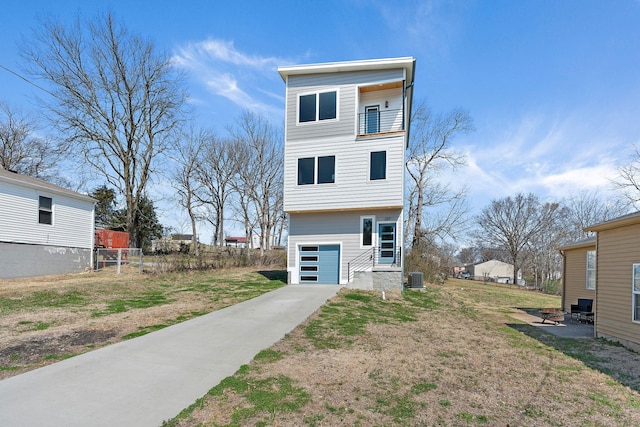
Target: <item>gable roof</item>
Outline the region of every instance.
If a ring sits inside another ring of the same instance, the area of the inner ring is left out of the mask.
[[[4,182],[13,184],[59,195],[82,200],[88,202],[94,203],[97,201],[91,197],[45,181],[40,179],[20,174],[0,168],[0,182]]]

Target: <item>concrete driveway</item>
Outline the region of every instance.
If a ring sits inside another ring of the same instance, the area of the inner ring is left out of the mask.
[[[301,323],[338,292],[340,285],[288,285],[253,299],[135,339],[119,343],[56,363],[30,372],[0,381],[0,426],[60,426],[159,427],[164,420],[172,418],[241,366],[251,361],[258,352],[274,344]]]

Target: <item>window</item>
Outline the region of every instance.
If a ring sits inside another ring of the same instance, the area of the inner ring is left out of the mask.
[[[298,159],[298,185],[335,183],[335,156],[324,156],[317,158],[317,180],[316,177],[316,157]]]
[[[318,157],[318,184],[329,183],[335,183],[335,156],[325,156],[323,157]]]
[[[315,158],[311,157],[312,158],[302,158],[298,159],[298,185],[314,184],[315,172]]]
[[[586,270],[586,288],[591,290],[595,290],[596,286],[596,251],[587,251]]]
[[[633,273],[632,296],[632,301],[633,321],[640,321],[640,264],[633,264]]]
[[[308,122],[316,120],[316,94],[300,96],[299,109],[299,122]]]
[[[381,151],[379,152],[371,152],[370,159],[370,180],[379,180],[386,179],[386,151]]]
[[[336,91],[333,92],[319,93],[319,120],[323,120],[334,119],[337,117],[336,104]]]
[[[337,91],[331,91],[314,94],[301,95],[299,98],[299,116],[298,120],[300,123],[317,121],[322,120],[329,120],[337,118]]]
[[[372,246],[373,242],[373,223],[374,221],[372,217],[361,217],[361,233],[362,237],[361,246],[364,247],[368,247]]]
[[[52,207],[52,199],[48,197],[39,196],[39,215],[38,222],[41,224],[45,224],[52,225],[52,214],[53,216]]]

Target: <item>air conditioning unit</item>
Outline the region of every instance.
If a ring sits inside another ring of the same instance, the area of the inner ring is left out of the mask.
[[[412,272],[408,274],[408,288],[423,288],[423,274],[420,272]]]

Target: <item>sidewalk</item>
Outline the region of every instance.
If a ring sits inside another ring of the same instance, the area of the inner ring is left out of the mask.
[[[241,366],[251,361],[258,352],[272,345],[302,322],[339,291],[340,285],[288,285],[253,299],[132,340],[118,343],[20,375],[0,381],[0,426],[68,427],[79,426],[159,427],[164,420],[172,418]]]

